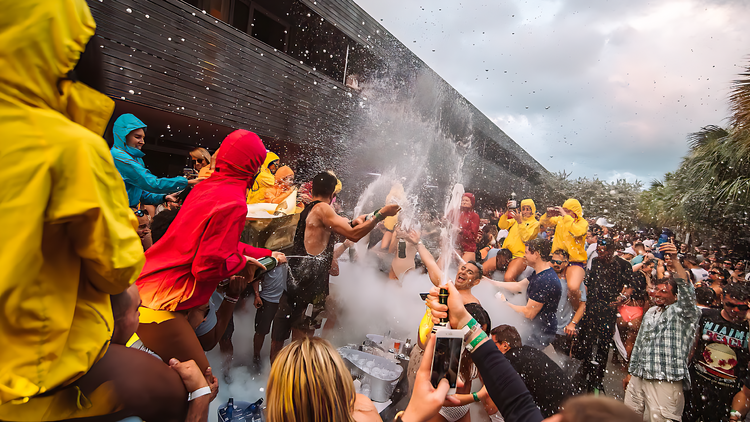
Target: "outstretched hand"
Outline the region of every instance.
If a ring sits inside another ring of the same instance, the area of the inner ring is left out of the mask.
[[[379,212],[382,215],[387,217],[396,215],[400,210],[401,209],[399,205],[397,204],[390,204],[381,208]]]

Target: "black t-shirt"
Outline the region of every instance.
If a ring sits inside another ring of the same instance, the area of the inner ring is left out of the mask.
[[[505,356],[522,379],[546,419],[558,412],[563,401],[571,395],[570,390],[571,380],[558,365],[543,352],[530,346],[522,346],[508,350]]]
[[[592,260],[591,270],[587,272],[584,281],[587,291],[587,311],[591,308],[609,308],[609,304],[615,301],[622,290],[624,285],[635,285],[632,267],[628,262],[618,257],[614,257],[612,261],[608,262],[598,256]]]
[[[721,316],[721,310],[715,309],[703,309],[701,318],[698,327],[698,343],[690,365],[697,375],[694,381],[718,387],[727,387],[739,389],[740,383],[748,374],[748,363],[750,359],[750,353],[748,349],[748,334],[750,334],[750,324],[746,321],[735,323],[728,321]]]

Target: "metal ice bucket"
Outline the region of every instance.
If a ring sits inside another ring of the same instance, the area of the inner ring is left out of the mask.
[[[363,384],[369,384],[370,388],[369,398],[374,401],[379,402],[385,402],[390,399],[399,381],[403,374],[403,369],[400,365],[385,358],[356,350],[347,348],[340,348],[338,350],[347,366],[350,370],[353,377],[360,379]],[[376,376],[365,371],[357,362],[362,359],[375,361],[375,366],[384,368],[389,372],[397,372],[396,377],[384,376]]]

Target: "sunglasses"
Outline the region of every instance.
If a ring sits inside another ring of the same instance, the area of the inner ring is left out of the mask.
[[[560,265],[568,261],[560,260],[551,260],[549,261],[553,264]]]
[[[710,274],[719,275],[721,275],[721,272],[715,271],[711,271]]]
[[[137,217],[142,217],[146,215],[147,214],[146,211],[139,209],[137,210],[135,210],[134,213]]]
[[[748,311],[750,308],[747,304],[740,304],[724,303],[724,306],[742,311]]]

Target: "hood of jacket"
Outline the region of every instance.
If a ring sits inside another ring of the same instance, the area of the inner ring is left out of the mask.
[[[147,126],[133,114],[123,114],[117,118],[113,126],[113,139],[114,137],[113,147],[117,148],[126,152],[134,158],[142,158],[145,154],[140,150],[126,145],[126,136],[136,129],[145,129]]]
[[[94,32],[96,25],[85,0],[58,1],[26,0],[3,4],[3,11],[0,15],[0,83],[0,95],[19,100],[32,107],[54,110],[99,135],[103,134],[114,107],[114,102],[105,95],[79,82],[64,79],[70,70],[74,68]]]
[[[267,152],[260,138],[254,133],[244,130],[236,130],[226,137],[222,143],[216,158],[216,167],[212,178],[241,180],[246,183],[248,188],[251,187],[262,165],[266,165],[267,156],[272,154]]]
[[[577,218],[583,218],[583,211],[582,207],[580,203],[577,199],[571,198],[569,198],[564,202],[563,207],[572,211],[576,214]]]
[[[269,165],[273,162],[280,159],[278,155],[270,151],[266,151],[266,156],[264,161],[262,164],[261,169],[264,170],[268,169]]]
[[[532,218],[536,218],[533,215],[534,214],[536,213],[536,209],[534,201],[531,199],[525,199],[521,201],[520,205],[521,207],[526,206],[530,206],[532,210],[532,214]]]
[[[462,197],[466,197],[470,199],[472,208],[475,206],[475,202],[476,202],[475,196],[471,193],[464,193]]]

